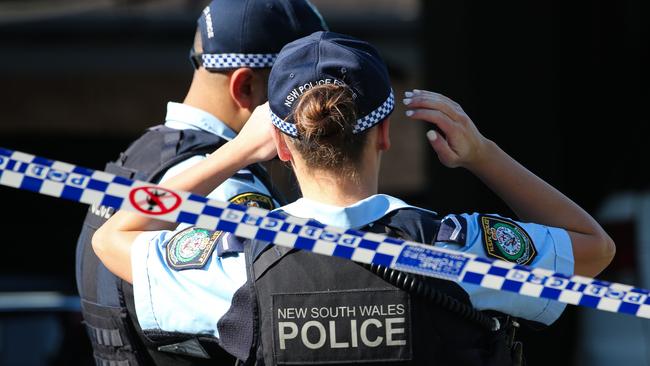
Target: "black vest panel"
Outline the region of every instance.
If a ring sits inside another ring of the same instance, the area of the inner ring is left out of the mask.
[[[234,296],[231,309],[219,322],[221,346],[247,364],[263,365],[290,364],[294,365],[345,364],[362,361],[370,365],[512,365],[511,341],[506,330],[492,331],[476,320],[476,316],[491,319],[472,308],[467,293],[455,282],[419,277],[419,286],[426,288],[425,292],[407,291],[395,284],[409,281],[408,274],[384,268],[373,273],[371,268],[344,259],[319,255],[305,251],[285,249],[254,241],[247,246],[248,282]],[[411,208],[394,211],[362,230],[388,234],[393,236],[425,243],[434,243],[440,222],[432,213]]]
[[[194,335],[161,334],[151,337],[144,336],[137,321],[131,285],[115,276],[99,261],[92,248],[91,240],[94,233],[113,213],[113,209],[102,206],[91,206],[85,220],[77,243],[76,264],[76,272],[77,284],[81,299],[84,322],[91,340],[97,365],[125,366],[132,365],[187,365],[214,364],[219,361],[226,362],[234,360],[217,346],[215,340],[206,340],[207,347],[198,347],[198,351],[193,349],[192,339]],[[120,154],[119,160],[107,164],[106,171],[127,178],[154,182],[158,182],[169,168],[193,156],[209,154],[227,141],[213,134],[198,130],[176,130],[161,125],[152,128],[130,145],[126,151]],[[269,190],[276,200],[281,201],[281,197],[273,188],[265,170],[260,164],[247,167]],[[189,341],[189,343],[173,346],[161,353],[158,349],[170,343]]]

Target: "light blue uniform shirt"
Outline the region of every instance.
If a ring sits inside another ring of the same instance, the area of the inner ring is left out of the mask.
[[[303,198],[282,208],[287,214],[304,218],[312,218],[324,224],[348,228],[360,228],[379,219],[394,210],[411,206],[396,198],[385,195],[376,195],[344,208],[322,204]],[[490,309],[506,313],[514,316],[551,325],[561,314],[567,305],[552,300],[540,299],[484,288],[477,285],[458,283],[469,294],[471,302],[477,309],[484,310]],[[571,243],[567,230],[530,223],[515,222],[531,237],[537,253],[530,266],[544,268],[569,275],[573,274],[574,261]],[[488,257],[481,238],[482,231],[479,225],[479,214],[461,214],[467,221],[466,244],[462,246],[440,242],[436,246],[472,253],[482,257]]]
[[[496,310],[513,316],[538,322],[549,325],[559,318],[567,304],[550,300],[519,295],[514,293],[494,290],[471,284],[459,283],[468,294],[473,305],[480,310]],[[563,274],[572,275],[574,270],[574,260],[571,240],[566,230],[532,223],[523,223],[512,220],[517,224],[529,235],[537,252],[536,256],[528,265],[552,270]],[[461,247],[448,243],[436,243],[436,246],[472,253],[484,258],[488,257],[482,239],[483,234],[479,223],[480,215],[479,213],[457,215],[464,217],[467,222],[467,237],[465,245]]]
[[[166,246],[171,238],[178,232],[186,229],[189,225],[181,224],[173,231],[146,232],[138,236],[132,246],[131,253],[134,295],[138,320],[143,330],[159,330],[197,334],[216,335],[216,323],[230,306],[231,299],[234,293],[246,280],[244,257],[235,254],[225,258],[213,255],[202,269],[172,270],[166,263]],[[169,102],[165,125],[170,128],[203,130],[230,140],[236,136],[235,132],[211,114],[187,105]],[[212,199],[227,201],[240,193],[253,192],[271,196],[266,187],[249,170],[242,170],[234,177],[225,182],[207,196]],[[206,156],[194,156],[170,168],[160,181],[164,181],[203,160]]]
[[[136,297],[136,303],[147,300],[151,303],[145,311],[138,307],[138,316],[143,329],[157,329],[217,335],[216,324],[228,308],[235,292],[246,280],[244,256],[219,258],[214,254],[206,266],[199,270],[172,271],[166,265],[164,248],[173,233],[166,232],[157,234],[143,233],[136,242],[149,242],[149,257],[146,265],[156,270],[142,271],[139,276],[149,273],[149,278],[145,280],[150,284],[149,297],[141,298]],[[348,228],[361,228],[398,209],[413,207],[398,199],[387,195],[375,195],[346,207],[337,207],[302,198],[281,209],[292,216],[314,219],[324,224]],[[473,285],[459,284],[467,291],[474,306],[480,309],[490,309],[549,324],[556,320],[565,308],[564,304],[543,299],[538,299],[486,289]],[[531,265],[542,267],[568,274],[573,272],[573,258],[570,240],[565,230],[534,224],[518,223],[530,236],[537,250],[537,255]],[[477,222],[478,214],[462,214],[467,220],[467,244],[455,249],[486,256],[480,237],[480,228]],[[448,243],[437,243],[436,245],[449,247]],[[158,305],[162,300],[168,303]]]

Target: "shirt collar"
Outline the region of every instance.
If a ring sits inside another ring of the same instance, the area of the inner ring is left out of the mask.
[[[167,112],[165,125],[172,128],[183,129],[198,129],[206,131],[230,140],[236,137],[236,133],[224,123],[216,117],[209,113],[197,108],[182,103],[169,102],[167,106]]]
[[[389,213],[398,209],[412,207],[401,200],[384,194],[377,194],[346,207],[335,206],[321,203],[305,198],[301,198],[294,202],[281,208],[285,212],[292,216],[315,219],[323,224],[345,228],[359,228],[377,220]]]

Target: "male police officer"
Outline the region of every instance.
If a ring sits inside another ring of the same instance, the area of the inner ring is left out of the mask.
[[[195,69],[191,86],[183,103],[168,103],[165,125],[153,127],[132,144],[116,162],[107,164],[107,170],[131,178],[158,182],[175,175],[203,159],[205,155],[236,135],[255,108],[266,100],[268,72],[283,44],[326,27],[316,9],[306,0],[214,0],[202,11],[190,57]],[[153,307],[164,308],[174,297],[161,299],[159,303],[138,304],[130,285],[110,273],[94,254],[90,240],[95,230],[114,213],[109,208],[93,206],[88,213],[77,247],[77,281],[85,323],[93,346],[95,359],[98,365],[174,364],[212,362],[222,356],[217,347],[211,347],[210,337],[192,338],[192,327],[181,325],[169,328],[162,320],[155,320],[160,332],[142,333],[136,314],[144,313],[145,322],[156,316],[146,312]],[[271,186],[265,170],[258,164],[242,170],[211,193],[211,198],[273,209],[280,199]],[[203,231],[183,230],[170,248],[175,250],[171,264],[175,271],[205,266],[219,232],[212,238]],[[191,279],[186,284],[190,295],[193,287],[204,283],[193,284]],[[228,247],[219,247],[219,251],[228,252]],[[158,202],[152,196],[150,204]],[[164,229],[162,225],[151,229]]]

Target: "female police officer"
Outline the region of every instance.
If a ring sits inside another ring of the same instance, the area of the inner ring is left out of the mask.
[[[381,154],[389,148],[389,116],[395,104],[386,69],[375,48],[362,41],[332,32],[319,32],[285,45],[272,70],[269,83],[269,107],[273,130],[269,127],[267,111],[259,107],[237,138],[229,142],[196,167],[169,181],[164,186],[204,194],[243,166],[277,156],[293,166],[304,198],[281,208],[284,214],[313,219],[324,224],[373,231],[527,265],[542,267],[567,274],[596,275],[610,262],[614,253],[614,242],[584,210],[512,159],[494,143],[482,136],[458,104],[439,94],[417,90],[406,93],[407,116],[434,124],[441,132],[430,131],[427,135],[441,162],[448,167],[464,167],[481,179],[511,207],[521,220],[538,224],[514,221],[497,215],[463,214],[438,218],[434,213],[409,205],[394,197],[376,194]],[[365,268],[338,258],[318,256],[304,251],[288,251],[253,242],[246,245],[246,274],[231,267],[233,275],[219,280],[239,287],[226,314],[215,325],[222,346],[241,360],[274,363],[347,363],[357,360],[374,363],[417,364],[507,365],[521,362],[521,348],[512,344],[509,315],[548,325],[557,319],[565,307],[561,303],[493,291],[470,285],[414,277],[383,268]],[[129,252],[134,241],[152,220],[121,212],[99,230],[92,243],[103,262],[120,277],[133,280],[135,286],[165,287],[165,278],[150,278],[146,268],[131,267]],[[236,247],[236,239],[229,235],[219,235],[210,246]],[[170,234],[161,246],[182,246],[185,242]],[[486,314],[501,320],[502,329],[485,325]],[[205,269],[190,269],[179,275],[202,276]],[[150,261],[167,262],[164,254],[151,256]],[[186,289],[189,296],[210,288]]]

